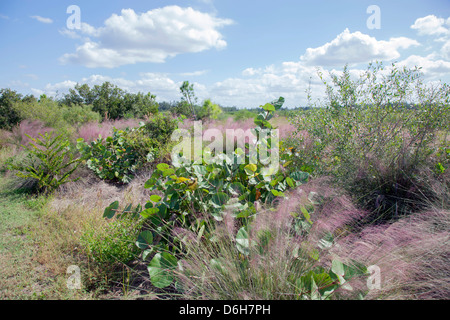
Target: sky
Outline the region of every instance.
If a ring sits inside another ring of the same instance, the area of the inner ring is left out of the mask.
[[[158,101],[178,101],[181,97],[179,88],[184,80],[193,83],[196,96],[201,101],[208,98],[223,106],[236,106],[240,108],[253,108],[283,96],[287,107],[304,106],[307,102],[306,91],[310,85],[314,98],[320,97],[324,87],[317,75],[317,71],[340,73],[346,64],[355,78],[374,61],[410,67],[421,66],[424,80],[450,82],[450,0],[391,0],[387,1],[365,0],[277,0],[186,0],[182,1],[134,0],[123,1],[29,0],[0,0],[0,88],[10,88],[23,94],[46,95],[60,97],[77,84],[87,83],[91,86],[108,81],[129,92],[152,92]]]

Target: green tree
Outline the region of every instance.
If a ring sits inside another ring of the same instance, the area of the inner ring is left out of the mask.
[[[159,108],[158,104],[155,100],[156,96],[149,93],[145,94],[140,92],[136,94],[128,93],[124,94],[124,108],[126,111],[124,116],[131,117],[142,118],[151,114],[157,114]]]
[[[201,118],[206,118],[213,119],[213,120],[217,119],[222,112],[222,110],[219,105],[214,103],[209,99],[208,99],[204,101],[201,111]]]
[[[112,119],[116,119],[125,117],[129,118],[134,117],[140,118],[151,113],[154,114],[158,112],[158,105],[155,100],[156,96],[149,93],[145,94],[140,92],[136,94],[127,92],[124,90],[109,82],[104,82],[102,85],[95,85],[92,89],[86,84],[82,85],[78,84],[66,94],[60,103],[69,106],[85,106],[92,105],[92,111],[97,112],[102,116]]]
[[[191,109],[194,116],[194,119],[198,119],[195,111],[195,104],[197,101],[197,99],[194,92],[194,85],[189,83],[188,81],[184,81],[181,87],[180,86],[180,91],[182,95],[182,104],[188,105]]]
[[[20,102],[22,98],[22,95],[8,88],[0,90],[0,129],[4,129],[9,130],[17,124],[23,119],[18,111],[14,108],[14,104]]]

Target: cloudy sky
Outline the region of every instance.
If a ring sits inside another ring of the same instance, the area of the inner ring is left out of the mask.
[[[317,0],[313,1],[285,0],[184,0],[130,0],[126,1],[82,0],[0,0],[0,88],[10,88],[25,94],[61,95],[77,83],[99,84],[109,81],[130,92],[150,92],[156,95],[158,101],[180,100],[179,87],[184,80],[192,82],[199,100],[209,98],[223,106],[255,107],[284,95],[288,108],[306,104],[306,90],[311,80],[314,95],[320,95],[322,87],[317,76],[317,69],[339,72],[347,63],[355,76],[367,67],[369,62],[378,60],[389,66],[392,62],[410,67],[421,66],[426,80],[450,82],[450,0],[392,0],[388,1],[364,0]]]

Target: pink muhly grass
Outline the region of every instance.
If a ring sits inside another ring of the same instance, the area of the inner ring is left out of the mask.
[[[367,266],[375,265],[381,269],[381,290],[371,290],[366,298],[371,299],[377,299],[381,298],[388,299],[448,299],[450,295],[450,211],[440,210],[430,210],[405,217],[391,224],[377,225],[370,225],[364,228],[361,232],[342,239],[338,242],[339,246],[334,249],[334,253],[363,263]]]
[[[40,134],[45,134],[45,132],[51,132],[55,129],[46,126],[40,121],[36,120],[30,121],[32,120],[24,120],[18,125],[13,128],[9,139],[10,143],[18,147],[29,144],[32,141],[27,135],[35,139],[40,137],[39,133]]]
[[[79,138],[83,138],[86,142],[90,142],[98,139],[100,135],[103,139],[113,134],[113,129],[115,128],[121,130],[128,128],[138,127],[139,123],[139,119],[121,119],[123,120],[118,120],[110,121],[112,120],[105,121],[101,123],[91,122],[92,123],[87,123],[78,128],[77,133]]]
[[[310,214],[314,224],[307,237],[307,242],[316,245],[321,238],[327,233],[333,233],[336,243],[330,250],[329,255],[322,258],[322,263],[329,264],[331,257],[337,258],[343,262],[350,264],[355,261],[363,264],[367,267],[375,265],[381,269],[381,290],[370,290],[365,299],[448,299],[450,295],[450,210],[432,209],[407,216],[391,223],[362,225],[361,220],[369,214],[366,210],[362,210],[353,204],[349,197],[329,185],[326,178],[313,180],[290,193],[289,198],[281,202],[273,216],[273,220],[280,225],[290,225],[281,221],[288,221],[290,212],[295,211],[296,207],[308,204],[308,195],[315,191],[322,199],[319,204],[314,205],[314,211]],[[351,282],[352,288],[367,291],[367,285],[366,278],[358,278]],[[278,251],[283,249],[282,242],[278,242]],[[347,293],[343,290],[339,290],[345,297]]]

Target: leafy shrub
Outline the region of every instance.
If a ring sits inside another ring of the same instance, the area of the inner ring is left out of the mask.
[[[97,226],[89,226],[83,233],[81,237],[81,243],[85,249],[88,256],[94,262],[107,268],[112,267],[118,264],[127,264],[136,258],[140,252],[139,248],[135,245],[142,222],[129,216],[128,218],[116,219],[108,223],[105,227],[101,228]]]
[[[287,189],[296,187],[308,179],[308,174],[296,171],[282,170],[275,172],[271,171],[263,164],[261,159],[255,159],[255,154],[243,150],[235,147],[235,152],[231,157],[221,153],[214,155],[217,161],[207,164],[204,157],[201,165],[189,160],[182,164],[179,168],[163,163],[158,164],[150,179],[145,184],[145,188],[158,191],[151,196],[144,209],[140,214],[145,220],[148,228],[145,245],[144,258],[155,254],[149,266],[153,285],[164,288],[172,283],[173,272],[161,271],[163,266],[173,270],[176,266],[176,255],[180,249],[176,244],[180,240],[172,235],[173,229],[178,227],[194,231],[202,237],[212,238],[207,229],[207,222],[213,220],[221,222],[226,214],[236,216],[244,226],[256,213],[256,202],[267,204],[271,204],[279,197],[284,197],[284,193]],[[255,134],[260,135],[262,129],[273,129],[269,121],[275,110],[280,109],[285,99],[281,98],[271,104],[262,105],[263,111],[255,120]],[[279,146],[273,138],[261,139],[256,152],[264,146],[273,152],[278,152]],[[281,156],[282,165],[286,168],[289,164],[291,155],[286,153]],[[115,204],[105,210],[107,216],[111,218],[114,214]],[[250,149],[249,143],[245,149]]]
[[[199,113],[198,112],[198,117],[201,119],[209,119],[216,120],[222,114],[222,110],[219,105],[215,104],[209,99],[208,99],[203,102],[203,105]]]
[[[82,157],[86,162],[88,168],[94,171],[94,173],[102,179],[127,183],[131,181],[136,171],[142,167],[145,163],[153,157],[149,152],[144,158],[141,153],[146,150],[136,149],[126,138],[127,134],[134,129],[127,129],[123,130],[113,129],[113,135],[103,140],[101,136],[96,140],[88,144],[81,138],[77,140],[77,147],[82,154]]]
[[[75,105],[70,107],[66,106],[62,106],[61,109],[62,117],[67,124],[78,126],[86,123],[93,122],[100,122],[101,118],[100,114],[92,110],[92,105]]]
[[[28,136],[32,141],[28,146],[23,146],[28,154],[27,161],[16,163],[10,160],[8,169],[16,171],[16,176],[27,179],[31,178],[36,181],[36,187],[37,191],[50,192],[54,191],[61,185],[69,181],[70,175],[75,171],[79,164],[79,159],[75,159],[69,147],[69,142],[61,135],[54,136],[47,132],[44,134],[39,134],[41,138],[33,138]]]
[[[433,197],[420,181],[421,168],[430,166],[434,167],[436,163],[430,164],[430,155],[436,152],[441,143],[438,138],[440,131],[448,132],[450,88],[446,85],[428,87],[421,82],[419,70],[400,69],[393,65],[388,73],[381,64],[369,66],[368,70],[356,81],[352,80],[346,67],[341,76],[331,74],[332,83],[328,84],[320,72],[326,88],[328,103],[322,108],[305,111],[292,119],[299,131],[306,131],[307,135],[291,143],[297,158],[297,164],[315,174],[330,174],[335,177],[336,181],[357,197],[363,205],[378,212],[377,216],[395,217],[417,210],[421,200]],[[304,149],[307,138],[310,146]]]
[[[179,122],[183,120],[183,117],[182,119],[171,117],[171,114],[156,114],[146,122],[146,123],[138,132],[145,137],[149,138],[151,142],[151,147],[153,150],[155,159],[159,159],[170,153],[172,143],[171,138],[172,134],[178,127]]]
[[[233,115],[235,121],[239,121],[244,120],[251,118],[253,118],[257,115],[255,113],[248,110],[240,110],[236,112],[235,111],[234,117]]]
[[[51,98],[42,97],[39,101],[34,100],[32,101],[21,101],[14,104],[14,108],[20,115],[22,119],[35,120],[41,121],[45,126],[59,129],[68,126],[64,119],[59,104]]]
[[[137,171],[158,158],[165,156],[168,152],[168,146],[171,134],[177,126],[177,120],[171,118],[167,116],[157,115],[146,124],[142,124],[137,128],[127,128],[124,130],[113,129],[113,135],[103,140],[101,136],[96,140],[88,144],[82,138],[78,139],[77,147],[82,153],[88,167],[92,170],[102,179],[127,183],[131,181]]]

